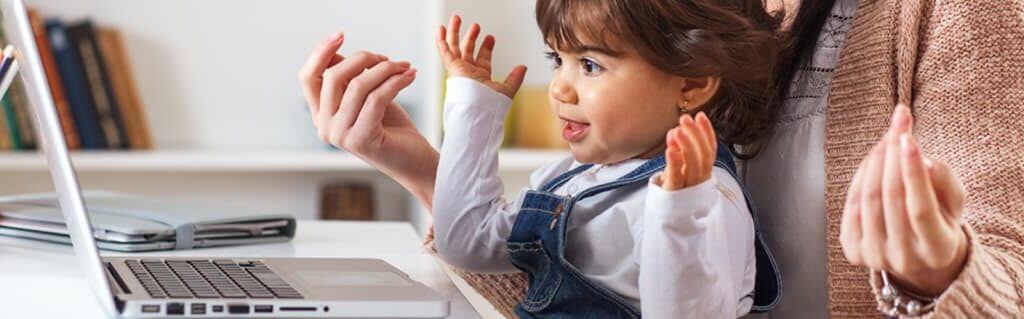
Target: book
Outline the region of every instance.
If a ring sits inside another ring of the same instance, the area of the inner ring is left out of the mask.
[[[25,149],[27,150],[36,148],[36,135],[35,124],[32,119],[28,96],[23,84],[20,80],[14,82],[10,87],[7,95],[10,96],[10,100],[15,116],[15,120],[18,129],[20,142],[20,149]]]
[[[374,216],[374,208],[373,191],[371,186],[367,184],[357,183],[337,183],[325,185],[321,189],[321,197],[320,218],[330,220],[372,220]]]
[[[68,38],[65,27],[59,20],[49,20],[46,25],[49,43],[58,67],[58,72],[62,81],[78,135],[83,149],[99,149],[106,148],[108,144],[100,126],[91,91],[84,72],[78,52]]]
[[[120,113],[128,139],[131,149],[153,149],[154,145],[145,111],[141,100],[121,34],[118,30],[111,28],[97,27],[96,36],[102,55],[106,60],[107,72],[120,108]]]
[[[0,111],[0,150],[8,150],[12,149],[12,143],[11,138],[8,132],[7,119],[5,112]],[[2,105],[2,99],[0,99],[0,105]]]
[[[5,122],[4,125],[7,129],[7,135],[9,143],[9,149],[15,150],[23,148],[22,141],[17,122],[17,117],[15,113],[13,104],[11,100],[13,94],[7,93],[0,101],[0,106],[4,114],[4,118]]]
[[[107,143],[107,147],[113,149],[123,149],[129,146],[127,140],[117,100],[112,87],[104,60],[96,40],[95,30],[90,20],[84,21],[68,26],[66,30],[69,40],[77,50],[81,59],[87,85],[91,91],[99,125]]]
[[[79,149],[81,144],[75,124],[70,105],[67,99],[57,65],[47,37],[46,28],[40,15],[35,9],[29,8],[28,14],[43,67],[61,126],[67,147],[70,149]]]

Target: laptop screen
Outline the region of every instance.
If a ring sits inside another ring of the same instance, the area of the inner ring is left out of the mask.
[[[39,134],[39,144],[45,156],[65,221],[71,237],[75,255],[86,274],[86,278],[105,312],[111,315],[117,314],[111,289],[92,234],[90,222],[86,212],[78,181],[70,159],[56,112],[55,105],[51,94],[25,6],[22,0],[1,0],[0,17],[3,27],[5,40],[15,48],[15,56],[21,67],[19,76],[15,81],[22,81]]]

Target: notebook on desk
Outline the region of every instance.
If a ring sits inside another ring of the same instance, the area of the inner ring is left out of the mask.
[[[103,191],[87,191],[82,194],[88,203],[88,211],[98,248],[119,251],[145,251],[181,249],[289,241],[295,234],[295,219],[287,215],[255,212],[251,209],[207,202],[154,198]],[[70,238],[55,193],[0,197],[0,235],[70,244]]]

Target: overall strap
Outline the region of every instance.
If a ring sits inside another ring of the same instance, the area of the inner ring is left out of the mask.
[[[571,170],[560,175],[546,183],[540,190],[546,192],[552,192],[556,189],[575,176],[592,167],[594,164],[583,164]]]
[[[661,154],[644,162],[642,165],[616,180],[587,189],[577,195],[575,200],[580,200],[627,185],[639,182],[644,182],[656,173],[661,171],[665,166],[665,155]]]

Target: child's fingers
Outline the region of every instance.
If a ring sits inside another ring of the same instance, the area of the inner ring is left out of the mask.
[[[713,158],[709,159],[708,156],[709,151],[713,144],[709,143],[705,135],[703,130],[697,122],[695,118],[690,118],[690,124],[688,128],[688,135],[696,144],[698,148],[697,151],[697,155],[700,160],[700,169],[697,173],[697,179],[702,181],[704,176],[706,176],[708,171],[710,171],[710,167],[713,162]]]
[[[697,125],[706,141],[707,148],[705,149],[704,160],[708,163],[714,163],[717,152],[718,144],[714,129],[705,113],[700,111],[697,116]],[[705,178],[710,178],[711,171],[710,169],[705,172]]]
[[[449,31],[446,38],[448,49],[452,56],[457,59],[461,57],[459,47],[459,36],[461,25],[461,18],[457,15],[452,15],[450,22],[450,26]]]
[[[446,27],[444,25],[440,25],[438,30],[438,34],[435,43],[437,47],[439,53],[445,65],[451,62],[452,58],[450,50],[448,49],[448,45],[446,41],[447,33]]]
[[[686,173],[686,180],[685,185],[688,187],[698,184],[703,173],[705,164],[703,163],[701,146],[698,140],[695,124],[690,116],[684,116],[681,127],[682,128],[680,138],[683,145],[684,156],[688,165]]]
[[[676,190],[682,188],[682,165],[683,159],[677,141],[674,136],[676,129],[673,129],[668,132],[666,140],[667,147],[666,154],[666,166],[662,175],[662,188],[668,190]]]
[[[468,60],[473,59],[474,55],[475,47],[478,36],[481,30],[479,24],[475,23],[470,26],[464,39],[461,48],[461,55],[464,59]],[[472,63],[473,61],[469,61]]]
[[[519,65],[512,69],[504,82],[511,90],[508,95],[511,97],[514,96],[522,84],[524,80],[527,69],[526,65]]]
[[[475,64],[479,67],[483,68],[489,73],[491,72],[492,62],[492,54],[495,44],[495,38],[491,35],[487,35],[483,40],[479,51],[477,55]]]
[[[703,132],[704,136],[707,140],[707,144],[712,146],[711,150],[711,154],[716,154],[717,148],[718,143],[716,134],[712,124],[706,114],[703,111],[698,113],[697,118],[697,123]]]

